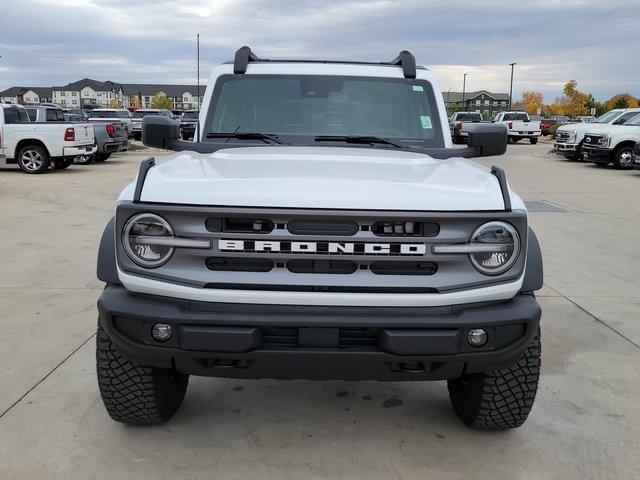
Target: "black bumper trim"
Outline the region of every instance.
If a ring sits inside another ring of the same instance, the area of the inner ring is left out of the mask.
[[[426,380],[456,378],[465,371],[474,372],[503,367],[516,361],[537,331],[541,313],[538,303],[532,295],[519,295],[509,301],[483,305],[443,307],[334,307],[274,305],[214,304],[132,294],[120,286],[108,285],[98,303],[100,320],[104,329],[125,356],[138,362],[197,375],[232,378]],[[466,330],[483,327],[489,332],[490,341],[483,349],[475,349],[466,343]],[[155,342],[150,335],[151,326],[157,322],[170,323],[176,332],[171,340],[163,343]],[[293,333],[295,347],[266,341],[277,328],[301,333]],[[347,340],[366,343],[342,343],[342,331]],[[368,332],[365,340],[357,336],[364,330]],[[374,344],[370,342],[370,331],[375,331]],[[202,337],[193,334],[199,329],[206,334]],[[267,332],[263,340],[259,329]]]

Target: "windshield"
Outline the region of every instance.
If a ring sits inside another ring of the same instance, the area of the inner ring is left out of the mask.
[[[503,120],[506,121],[529,121],[529,116],[525,113],[505,113]]]
[[[151,115],[157,115],[160,113],[157,111],[142,111],[138,110],[133,113],[133,118],[143,118],[144,116]]]
[[[625,126],[640,126],[640,114],[637,115],[631,118],[625,122],[624,123]]]
[[[402,140],[408,144],[414,143],[422,147],[445,147],[432,86],[424,80],[387,78],[314,75],[223,75],[218,80],[206,119],[204,131],[208,134],[253,132],[266,133],[286,137],[286,141],[295,144],[311,144],[316,136],[370,136]]]
[[[182,116],[183,119],[198,119],[199,115],[199,112],[184,112]]]
[[[472,121],[470,122],[478,121],[482,121],[482,116],[478,113],[458,113],[456,117],[456,120],[465,122]]]
[[[93,118],[130,118],[129,113],[125,111],[108,110],[104,110],[100,111],[93,110],[88,117]]]
[[[611,111],[606,113],[598,117],[590,123],[601,123],[603,124],[608,123],[612,120],[619,115],[620,111],[618,110],[613,110]]]

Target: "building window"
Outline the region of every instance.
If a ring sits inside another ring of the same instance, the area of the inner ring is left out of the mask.
[[[506,106],[507,102],[505,101],[501,101],[501,106]]]
[[[74,91],[72,93],[73,98],[74,97],[76,97],[78,92]]]
[[[487,99],[484,100],[484,105],[487,106],[490,104],[490,101]]]
[[[497,101],[493,101],[493,106],[496,107],[497,107],[498,103]]]
[[[476,106],[480,106],[481,104],[481,99],[480,101],[479,99],[475,101]]]

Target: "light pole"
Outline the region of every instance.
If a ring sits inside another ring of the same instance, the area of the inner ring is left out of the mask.
[[[509,64],[511,67],[511,78],[510,83],[509,102],[509,110],[513,109],[512,108],[512,99],[513,83],[513,79],[514,67],[517,63],[514,62]]]
[[[464,112],[466,110],[465,103],[465,97],[466,83],[466,79],[467,73],[464,73],[463,76],[463,83],[462,102],[462,106]]]

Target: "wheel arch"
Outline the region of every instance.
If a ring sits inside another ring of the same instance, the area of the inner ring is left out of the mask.
[[[103,282],[115,284],[120,284],[119,277],[118,277],[115,251],[115,219],[113,216],[107,224],[103,232],[99,247],[97,262],[97,278]]]
[[[537,238],[533,230],[529,227],[528,231],[527,254],[524,279],[521,292],[532,292],[541,289],[543,285],[543,261],[540,246]]]
[[[16,145],[14,153],[14,159],[18,160],[17,159],[19,151],[23,148],[27,146],[38,146],[43,148],[48,157],[51,158],[51,154],[50,154],[49,150],[43,141],[35,138],[30,138],[28,139],[23,139],[19,141]]]
[[[613,148],[614,152],[617,152],[620,148],[627,147],[633,148],[637,142],[638,141],[630,139],[626,139],[617,143]]]

